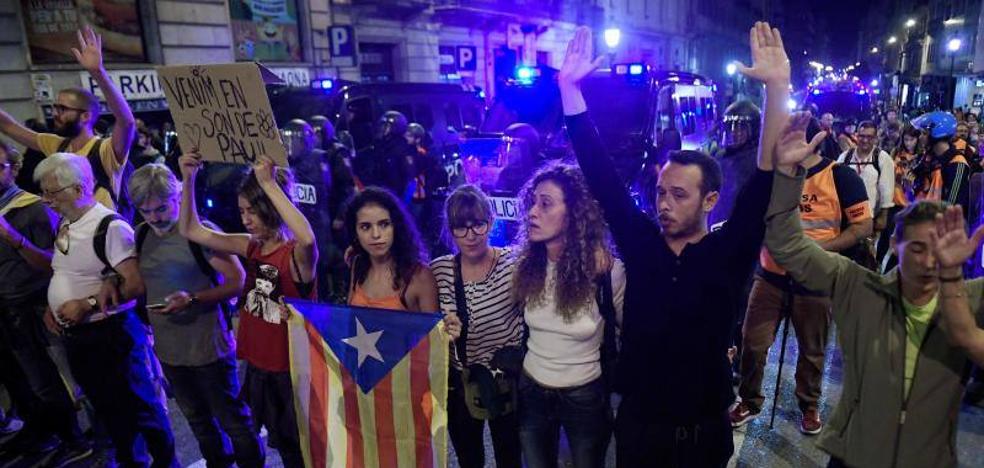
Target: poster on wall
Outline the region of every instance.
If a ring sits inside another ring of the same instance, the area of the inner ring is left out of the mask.
[[[296,0],[229,0],[236,61],[288,62],[299,62],[303,60],[300,43],[297,4]]]
[[[143,35],[137,0],[21,0],[27,40],[29,45],[32,64],[37,65],[67,63],[76,63],[70,48],[78,46],[76,31],[83,25],[91,25],[96,33],[102,36],[105,62],[146,62]]]

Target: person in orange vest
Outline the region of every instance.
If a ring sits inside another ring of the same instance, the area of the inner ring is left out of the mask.
[[[956,129],[956,134],[952,142],[955,149],[966,158],[971,167],[971,172],[978,172],[982,170],[981,162],[978,153],[978,147],[970,140],[970,126],[965,122],[958,122]]]
[[[969,161],[950,141],[956,135],[957,122],[954,116],[946,112],[938,111],[925,114],[913,120],[912,124],[928,133],[928,142],[926,155],[913,170],[916,177],[914,189],[916,200],[942,201],[963,206],[965,215],[969,208],[969,186],[970,168]]]
[[[761,392],[764,369],[768,352],[784,314],[788,314],[795,330],[799,349],[796,371],[796,394],[802,414],[800,431],[809,435],[819,434],[823,426],[816,406],[820,396],[829,324],[830,298],[806,289],[796,283],[776,264],[764,246],[760,254],[760,264],[755,277],[743,327],[742,354],[740,358],[741,382],[739,388],[740,403],[729,413],[733,427],[740,427],[755,417],[760,412],[765,399]],[[839,252],[856,245],[858,241],[871,235],[873,226],[872,213],[864,183],[855,171],[830,159],[824,158],[816,151],[803,162],[807,176],[800,203],[800,220],[807,235],[828,251]],[[807,141],[821,133],[819,123],[813,118],[807,129]]]
[[[912,167],[918,163],[924,151],[920,144],[920,130],[914,127],[909,126],[904,130],[899,146],[894,149],[892,157],[895,165],[895,187],[893,195],[894,206],[888,210],[887,223],[884,232],[894,232],[895,226],[895,216],[908,205],[913,198],[913,179]],[[881,236],[878,240],[876,257],[881,267],[883,273],[896,265],[896,261],[890,253],[890,236]]]

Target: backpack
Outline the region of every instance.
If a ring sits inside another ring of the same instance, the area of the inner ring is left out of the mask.
[[[188,246],[201,272],[209,278],[210,282],[214,287],[220,285],[218,272],[211,266],[206,257],[202,246],[189,240]],[[143,245],[150,230],[150,226],[145,223],[141,223],[137,228],[135,240],[135,249],[138,256],[140,255]],[[235,312],[234,308],[226,301],[220,301],[219,305],[222,313],[226,329],[232,330],[232,318]]]
[[[882,170],[877,160],[881,153],[881,149],[877,148],[875,149],[879,152],[873,156],[872,160],[864,162],[859,161],[851,162],[856,156],[856,149],[852,148],[846,158],[843,164],[850,165],[850,164],[865,165],[872,165],[876,169],[879,181],[880,179]]]
[[[112,213],[105,216],[100,220],[93,239],[93,249],[95,254],[104,266],[102,273],[103,277],[115,272],[115,268],[110,263],[106,254],[107,233],[109,227],[112,222],[118,220],[127,222],[125,219],[116,213]],[[147,315],[146,304],[146,296],[137,297],[137,303],[135,309],[136,314],[145,325],[149,325],[149,319]]]
[[[97,137],[95,142],[91,147],[86,157],[91,167],[95,181],[95,189],[102,188],[108,192],[115,206],[115,210],[126,222],[132,222],[136,213],[129,196],[127,182],[135,169],[129,158],[123,165],[118,196],[113,190],[111,179],[102,163],[100,156],[100,147],[105,139]],[[64,152],[70,144],[70,138],[63,138],[56,152]]]

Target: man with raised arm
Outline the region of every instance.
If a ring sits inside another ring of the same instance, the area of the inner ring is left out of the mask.
[[[658,175],[655,204],[659,218],[654,222],[637,208],[620,178],[590,118],[578,83],[601,63],[594,57],[590,30],[580,27],[568,47],[567,55],[558,77],[566,123],[579,162],[594,196],[600,203],[626,268],[627,280],[621,350],[615,390],[623,395],[615,427],[618,466],[724,466],[734,451],[727,407],[734,401],[730,366],[727,356],[744,282],[736,279],[750,276],[764,235],[763,220],[772,183],[772,152],[786,113],[790,69],[779,32],[759,22],[749,31],[754,66],[740,68],[745,75],[765,83],[767,91],[765,120],[760,137],[757,172],[750,178],[728,222],[719,230],[708,233],[707,220],[721,189],[721,171],[715,159],[696,151],[673,151]]]
[[[105,96],[107,106],[116,120],[110,138],[101,138],[94,134],[93,127],[100,116],[101,105],[97,97],[90,92],[80,88],[67,88],[60,91],[53,106],[55,134],[38,133],[24,126],[6,112],[0,109],[0,131],[25,147],[43,152],[47,156],[60,152],[72,153],[88,158],[96,179],[95,199],[108,208],[119,211],[118,197],[125,182],[121,180],[136,126],[134,117],[124,97],[112,82],[103,65],[102,40],[89,26],[78,32],[79,47],[72,50],[78,62],[93,78]]]

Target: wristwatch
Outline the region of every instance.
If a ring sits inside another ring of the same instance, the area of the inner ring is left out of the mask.
[[[91,311],[95,311],[98,307],[98,303],[97,299],[93,296],[90,296],[86,298],[86,299]]]

